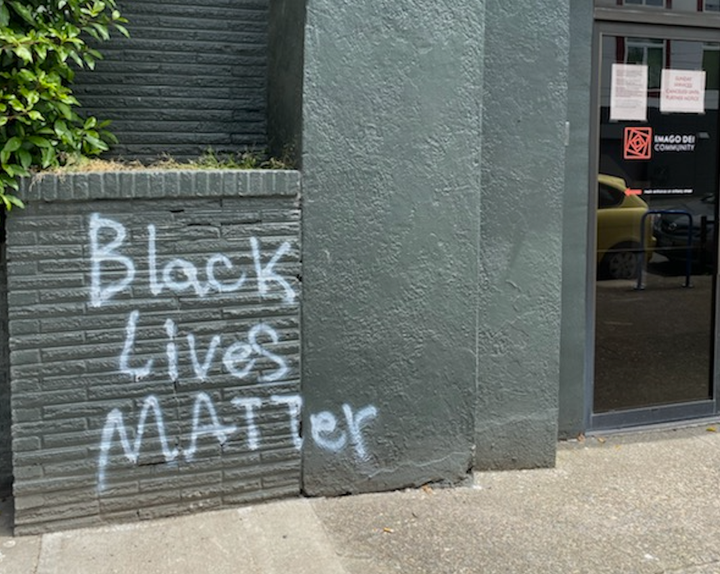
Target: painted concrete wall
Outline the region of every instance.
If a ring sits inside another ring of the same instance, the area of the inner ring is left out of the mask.
[[[274,157],[292,159],[297,165],[301,157],[302,133],[302,101],[304,50],[305,0],[275,0],[270,3],[269,20],[268,105],[268,138],[270,154]]]
[[[485,16],[485,71],[483,100],[482,213],[478,362],[479,387],[476,417],[476,464],[478,468],[509,468],[553,465],[557,432],[561,293],[561,270],[567,74],[569,43],[569,7],[567,2],[488,1]]]
[[[136,172],[47,176],[23,191],[28,208],[12,212],[8,219],[7,269],[12,397],[14,486],[16,533],[23,534],[107,521],[135,520],[294,494],[300,492],[299,299],[300,247],[299,172]]]
[[[587,331],[587,263],[589,191],[590,107],[591,86],[593,9],[590,3],[573,1],[570,5],[570,34],[571,46],[569,68],[568,117],[571,127],[565,174],[563,253],[563,277],[561,381],[560,386],[559,435],[563,438],[573,438],[585,429],[585,382],[592,365],[586,364],[588,338]]]
[[[95,71],[77,74],[74,90],[83,105],[83,111],[113,121],[112,129],[120,141],[112,150],[112,155],[128,158],[152,159],[162,154],[169,154],[180,159],[198,156],[209,147],[220,152],[255,148],[261,151],[267,144],[268,0],[120,0],[118,5],[129,21],[130,39],[117,35],[99,47],[106,58],[98,62]]]
[[[308,0],[305,50],[303,170],[303,390],[306,414],[347,409],[365,414],[360,420],[348,417],[323,426],[319,437],[338,448],[336,457],[310,443],[303,450],[303,487],[309,494],[331,494],[386,489],[439,480],[455,482],[465,478],[473,460],[477,357],[477,299],[481,283],[478,263],[484,10],[482,1],[354,0]]]

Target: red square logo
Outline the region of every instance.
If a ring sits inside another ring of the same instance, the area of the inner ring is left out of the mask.
[[[651,155],[652,131],[652,127],[626,127],[624,133],[624,159],[629,160],[645,160],[650,159]]]

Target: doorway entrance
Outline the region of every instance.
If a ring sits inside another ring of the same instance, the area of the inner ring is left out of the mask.
[[[720,34],[716,31],[616,23],[597,25],[597,67],[595,161],[596,186],[593,192],[595,246],[592,260],[594,281],[594,349],[591,428],[614,428],[716,414],[716,355],[717,229],[719,174]]]

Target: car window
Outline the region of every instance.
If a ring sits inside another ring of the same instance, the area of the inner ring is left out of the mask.
[[[624,193],[616,188],[600,183],[598,187],[598,208],[606,208],[619,206],[623,201],[624,197]]]

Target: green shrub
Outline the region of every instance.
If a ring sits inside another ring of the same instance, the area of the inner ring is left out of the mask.
[[[31,169],[62,166],[68,156],[80,154],[90,156],[106,151],[115,138],[105,128],[109,122],[99,122],[95,117],[81,118],[76,109],[79,103],[69,88],[74,76],[74,67],[93,69],[96,60],[102,55],[86,42],[92,38],[97,41],[107,40],[113,28],[128,36],[122,24],[126,22],[116,8],[116,0],[0,0],[0,198],[6,209],[24,205],[14,193],[19,189],[18,178],[29,175]]]

